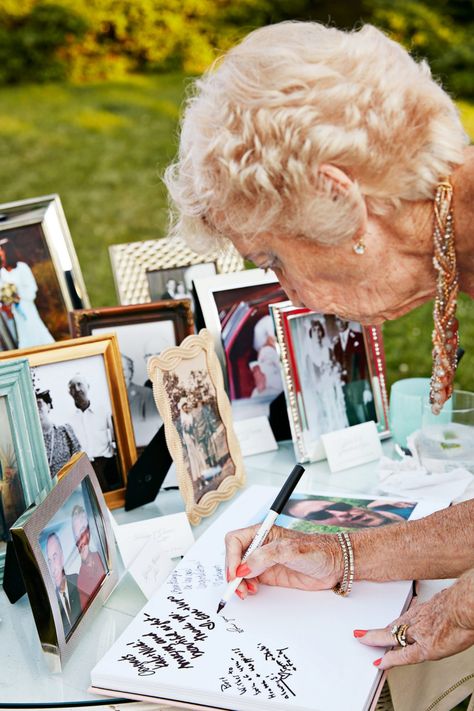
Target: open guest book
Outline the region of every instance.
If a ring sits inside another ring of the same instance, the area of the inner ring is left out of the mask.
[[[226,532],[263,519],[278,490],[269,487],[252,486],[240,495],[196,542],[167,580],[91,672],[92,691],[99,694],[205,709],[213,708],[237,711],[347,711],[369,710],[382,675],[372,663],[384,652],[379,648],[365,648],[353,638],[353,629],[381,627],[390,623],[405,609],[411,598],[411,581],[383,583],[355,582],[350,596],[345,598],[328,591],[312,592],[261,586],[257,595],[241,600],[235,595],[219,616],[215,612],[225,586],[224,536]],[[393,511],[402,511],[401,517],[419,518],[447,505],[446,501],[403,502],[373,497],[365,501],[371,509],[368,519],[378,523],[377,516],[394,516]],[[324,513],[319,507],[315,522],[305,515],[305,520],[281,515],[283,524],[309,531],[314,523],[333,522],[329,509],[339,507],[329,504]],[[364,497],[354,495],[350,499],[325,495],[321,496],[294,494],[286,508],[294,501],[324,499],[338,502],[343,511],[364,501]]]

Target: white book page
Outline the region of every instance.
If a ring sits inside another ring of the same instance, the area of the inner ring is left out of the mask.
[[[266,487],[250,487],[198,540],[173,573],[92,672],[92,684],[124,695],[128,692],[150,697],[180,700],[242,711],[286,708],[319,711],[363,711],[369,707],[380,673],[372,663],[384,650],[361,646],[353,636],[353,628],[383,627],[399,615],[410,596],[411,582],[382,583],[356,583],[349,598],[342,598],[331,591],[311,592],[261,586],[258,594],[242,601],[236,595],[219,616],[215,612],[224,588],[224,535],[227,530],[242,526],[254,516],[264,515],[276,492]],[[424,501],[423,513],[442,507],[443,502],[428,504]]]

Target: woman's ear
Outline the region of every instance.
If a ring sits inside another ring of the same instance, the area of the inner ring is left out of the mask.
[[[359,225],[357,231],[353,236],[357,240],[366,232],[368,219],[367,207],[364,199],[358,188],[357,184],[345,171],[330,163],[323,163],[318,167],[317,183],[321,182],[326,184],[325,188],[327,191],[327,184],[330,183],[330,191],[335,203],[337,199],[346,195],[356,196],[357,207],[359,208]]]

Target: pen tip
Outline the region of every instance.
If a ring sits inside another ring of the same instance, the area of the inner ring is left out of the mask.
[[[221,600],[218,605],[217,612],[218,615],[225,606],[225,601]]]

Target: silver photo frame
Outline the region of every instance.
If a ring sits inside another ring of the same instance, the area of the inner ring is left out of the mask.
[[[238,272],[244,269],[244,260],[231,245],[226,251],[216,250],[197,254],[182,239],[175,237],[113,245],[109,247],[109,252],[118,300],[123,305],[151,302],[149,274],[153,272],[181,269],[200,264],[215,264],[216,273]]]
[[[0,351],[48,344],[69,337],[68,312],[76,308],[86,308],[90,306],[79,264],[59,196],[55,194],[36,198],[1,204],[0,209]]]

